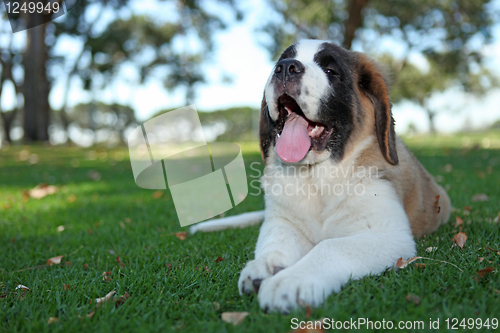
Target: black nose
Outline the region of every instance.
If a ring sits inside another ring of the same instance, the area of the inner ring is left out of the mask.
[[[274,72],[276,76],[293,77],[301,74],[304,73],[305,68],[302,63],[297,60],[293,59],[286,59],[278,62],[275,68]]]

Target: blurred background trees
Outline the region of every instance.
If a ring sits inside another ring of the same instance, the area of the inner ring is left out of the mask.
[[[228,26],[228,18],[216,9],[224,8],[237,20],[243,17],[235,0],[154,0],[153,4],[168,4],[162,21],[134,11],[131,0],[81,0],[69,13],[52,22],[27,30],[25,34],[13,34],[4,10],[0,28],[0,96],[7,90],[14,92],[14,105],[0,112],[4,140],[10,143],[13,130],[22,128],[24,142],[46,141],[57,136],[57,142],[71,142],[71,138],[84,136],[87,145],[108,141],[123,142],[127,128],[138,124],[134,110],[126,103],[130,96],[118,96],[119,102],[103,102],[98,95],[122,81],[132,86],[144,86],[150,79],[160,80],[169,91],[181,88],[184,92],[186,105],[195,102],[197,89],[206,82],[207,72],[204,66],[216,43],[215,34]],[[482,50],[493,38],[492,30],[500,15],[493,2],[482,0],[277,0],[263,0],[271,10],[259,19],[256,28],[270,57],[275,59],[284,48],[302,38],[330,39],[349,49],[365,52],[386,64],[392,77],[392,98],[394,102],[410,100],[422,107],[426,112],[431,132],[435,132],[435,113],[448,108],[434,106],[430,101],[436,93],[454,89],[466,96],[478,96],[498,85],[497,79],[485,65]],[[250,139],[255,131],[255,118],[258,110],[238,107],[200,115],[203,123],[219,140]],[[86,102],[74,105],[71,92],[76,86],[89,96]],[[54,84],[56,78],[63,81],[62,90],[55,95]],[[71,49],[61,48],[62,44],[71,45]],[[180,106],[166,104],[165,109]],[[51,106],[50,99],[59,101]]]
[[[493,24],[499,21],[500,14],[491,1],[477,0],[409,0],[405,1],[391,0],[283,0],[268,2],[278,14],[280,19],[267,22],[261,30],[273,37],[266,46],[270,53],[276,56],[288,45],[301,38],[313,38],[334,40],[346,48],[366,52],[382,60],[389,68],[393,76],[392,98],[395,102],[405,99],[412,100],[425,109],[428,117],[431,132],[436,132],[434,121],[437,110],[431,109],[427,102],[432,94],[454,86],[461,88],[464,93],[481,94],[497,84],[495,77],[484,65],[480,49],[491,42]],[[400,51],[398,55],[390,54],[382,44],[389,39],[397,44]],[[422,69],[408,61],[411,55],[419,55]]]
[[[67,134],[72,118],[81,118],[80,114],[73,117],[69,115],[68,102],[75,77],[83,81],[83,89],[91,93],[102,90],[121,74],[124,68],[133,67],[140,72],[139,86],[151,76],[162,75],[165,87],[171,89],[181,86],[185,87],[187,103],[192,102],[196,85],[204,81],[204,75],[199,66],[212,49],[214,31],[226,28],[223,20],[205,10],[202,1],[194,0],[173,2],[166,22],[156,22],[149,18],[134,13],[128,0],[84,0],[57,21],[35,27],[27,30],[26,39],[14,41],[16,35],[11,33],[10,26],[4,11],[1,23],[2,34],[11,39],[1,45],[0,54],[2,68],[1,85],[14,84],[16,91],[16,105],[13,110],[1,110],[5,139],[10,142],[10,130],[17,117],[21,118],[25,142],[44,141],[49,140],[49,125],[61,126]],[[50,86],[56,75],[66,76],[61,108],[52,112],[49,103]],[[65,54],[55,53],[58,42],[64,39],[77,41],[78,51]],[[173,43],[182,38],[189,38],[196,43],[196,48],[180,50],[172,47]],[[220,0],[221,4],[232,9],[237,17],[241,16],[231,0]],[[92,127],[96,107],[87,107],[88,123]],[[28,17],[33,20],[35,16],[43,17],[44,13]],[[27,19],[20,14],[18,20]]]

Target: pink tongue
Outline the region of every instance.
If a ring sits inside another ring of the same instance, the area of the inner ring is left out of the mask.
[[[302,160],[309,151],[311,144],[311,140],[308,134],[308,122],[302,117],[292,112],[288,117],[283,129],[281,136],[277,140],[276,151],[281,160],[288,163],[296,163]]]

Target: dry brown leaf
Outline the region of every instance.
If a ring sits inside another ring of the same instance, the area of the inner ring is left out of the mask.
[[[53,323],[58,321],[58,318],[56,317],[49,317],[48,320],[47,324],[49,325]]]
[[[72,286],[64,284],[64,290],[68,290],[72,288],[70,287]]]
[[[49,266],[56,265],[60,264],[61,260],[64,256],[60,255],[62,256],[58,256],[50,258],[46,261],[46,264]]]
[[[415,263],[415,267],[420,268],[425,268],[425,264],[423,263]]]
[[[156,191],[152,193],[154,194],[152,195],[154,199],[158,199],[162,197],[164,193],[163,191],[159,190]]]
[[[396,264],[396,266],[400,269],[402,269],[406,267],[413,262],[419,259],[429,260],[444,263],[449,264],[455,267],[461,271],[462,272],[464,271],[457,266],[456,265],[449,262],[436,259],[429,258],[425,257],[414,257],[407,260],[405,260],[401,258],[399,258]]]
[[[183,240],[187,239],[188,235],[188,233],[186,232],[176,232],[174,235],[181,240]]]
[[[401,257],[402,258],[399,258],[396,264],[399,269],[402,269],[406,267],[413,262],[419,259],[424,258],[422,257],[414,257],[407,260],[405,260]]]
[[[408,294],[406,297],[406,300],[413,303],[417,305],[420,305],[421,304],[420,297],[417,296],[412,294]]]
[[[218,263],[224,260],[225,260],[225,259],[219,256],[215,259],[216,264],[217,263]]]
[[[463,207],[464,211],[471,211],[472,210],[472,206],[465,206]]]
[[[116,292],[117,291],[110,291],[106,296],[99,298],[98,298],[94,301],[99,305],[110,300]]]
[[[223,312],[221,316],[221,319],[226,322],[234,325],[238,325],[242,323],[245,317],[249,316],[249,312]]]
[[[29,196],[30,197],[36,199],[40,199],[48,195],[51,195],[57,192],[58,188],[57,187],[53,185],[49,185],[42,183],[35,187],[35,188],[31,189],[27,192]]]
[[[454,226],[455,227],[457,227],[463,224],[463,219],[462,219],[458,216],[456,216],[456,222]]]
[[[459,234],[454,235],[452,240],[457,244],[462,250],[466,242],[467,238],[466,234],[462,232],[457,233]]]
[[[481,263],[484,259],[484,257],[478,257],[478,258]]]
[[[112,276],[111,278],[112,273],[111,271],[107,271],[102,273],[103,279],[105,281],[110,282],[112,278]]]
[[[88,264],[84,263],[83,266],[84,269],[88,269],[89,268]]]
[[[478,194],[477,194],[473,196],[472,200],[473,202],[480,201],[488,201],[489,199],[489,198],[486,194],[482,193]]]
[[[485,275],[492,273],[494,270],[494,268],[492,267],[486,267],[486,268],[479,270],[474,278],[475,280],[479,282],[481,279],[485,277]]]
[[[87,177],[95,181],[99,181],[101,178],[101,177],[100,173],[94,170],[90,170],[87,174]]]
[[[71,262],[67,261],[65,261],[65,265],[67,266],[71,266],[73,264]]]
[[[118,298],[115,302],[115,307],[117,307],[121,305],[130,297],[127,291],[126,293]]]
[[[120,256],[117,256],[116,260],[118,264],[120,267],[124,267],[125,265],[121,260]]]
[[[488,246],[487,246],[483,248],[489,251],[496,252],[498,252],[496,253],[500,252],[500,250],[497,250],[492,248]]]
[[[27,287],[23,285],[19,284],[15,289],[16,290],[20,289],[25,291],[29,291],[31,290]]]

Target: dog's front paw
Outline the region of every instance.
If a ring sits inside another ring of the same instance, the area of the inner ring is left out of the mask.
[[[335,283],[335,281],[327,281],[314,275],[314,272],[299,272],[295,273],[288,270],[283,270],[278,274],[263,281],[258,294],[259,303],[262,309],[272,311],[278,311],[286,313],[290,310],[300,306],[318,306],[322,304],[327,296],[334,290],[340,290],[340,283]]]
[[[284,268],[284,265],[282,255],[278,254],[273,254],[250,261],[246,265],[242,271],[238,283],[238,287],[240,294],[247,293],[258,292],[262,281],[275,274]]]

